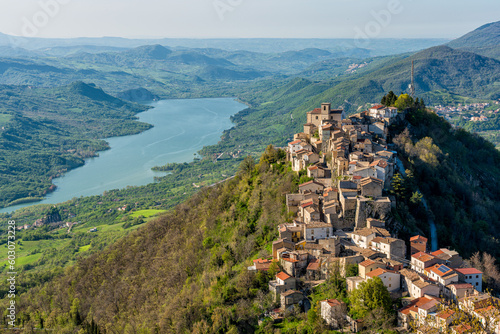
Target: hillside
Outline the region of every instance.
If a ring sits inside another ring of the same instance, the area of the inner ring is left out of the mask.
[[[81,82],[76,82],[68,86],[57,88],[39,88],[8,86],[0,86],[2,130],[0,140],[0,149],[2,153],[0,184],[1,193],[0,206],[6,206],[15,202],[39,199],[52,189],[51,179],[67,170],[80,166],[84,163],[84,158],[94,156],[96,152],[107,148],[107,143],[96,138],[102,138],[137,133],[151,126],[135,121],[135,114],[147,109],[147,107],[129,103],[106,94],[100,88]]]
[[[247,270],[250,260],[270,255],[270,244],[277,236],[277,225],[288,220],[284,203],[284,194],[297,190],[298,176],[275,162],[279,154],[269,148],[255,167],[252,159],[245,159],[236,177],[216,187],[207,187],[173,210],[140,228],[104,250],[78,262],[72,269],[44,284],[40,284],[20,296],[18,317],[21,325],[40,326],[61,332],[98,327],[101,332],[150,332],[171,333],[190,332],[194,333],[247,332],[266,333],[275,329],[268,323],[258,326],[257,319],[271,305],[266,285],[272,274],[256,274]],[[439,247],[450,246],[468,257],[478,249],[500,256],[498,241],[494,236],[500,231],[500,211],[495,205],[500,189],[500,153],[482,139],[461,130],[452,130],[446,121],[429,112],[412,112],[403,125],[391,128],[391,136],[410,176],[404,178],[404,188],[397,188],[398,204],[393,213],[395,220],[391,227],[403,239],[416,233],[428,235],[427,218],[421,205],[410,201],[406,194],[414,192],[417,186],[427,200],[438,227]],[[302,328],[306,333],[327,332],[313,312],[305,316],[290,314],[283,328],[284,333]],[[312,300],[328,297],[339,287],[345,290],[345,281],[328,280],[319,290],[313,290]]]
[[[246,270],[246,265],[252,257],[269,255],[270,243],[276,236],[276,225],[285,221],[283,194],[294,190],[298,180],[289,171],[277,172],[278,167],[271,170],[268,163],[264,162],[254,169],[253,163],[246,164],[236,178],[217,187],[204,189],[184,204],[119,241],[100,254],[96,254],[81,262],[72,271],[48,284],[34,288],[20,299],[18,319],[33,319],[33,325],[43,324],[59,333],[95,322],[102,331],[125,333],[131,331],[149,332],[155,329],[160,333],[205,332],[232,332],[236,331],[252,332],[257,325],[257,316],[268,303],[259,289],[266,286],[270,277],[251,274]],[[80,320],[73,322],[76,311]]]
[[[453,48],[467,50],[482,55],[495,58],[500,60],[500,21],[488,23],[465,35],[448,43],[447,45]]]

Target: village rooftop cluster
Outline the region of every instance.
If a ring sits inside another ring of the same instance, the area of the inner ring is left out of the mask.
[[[389,126],[404,119],[405,113],[391,107],[376,105],[366,111],[347,117],[342,109],[332,109],[330,104],[326,103],[308,113],[304,131],[296,134],[287,147],[287,159],[295,172],[305,171],[312,180],[299,185],[299,193],[286,195],[287,210],[294,215],[293,223],[279,225],[279,239],[272,243],[272,259],[257,259],[249,270],[268,270],[276,262],[282,269],[268,285],[275,302],[282,306],[271,314],[276,319],[282,318],[285,311],[296,305],[306,303],[305,291],[327,280],[334,264],[345,277],[347,266],[358,265],[358,277],[347,277],[347,288],[349,292],[359,287],[360,283],[379,277],[394,299],[403,298],[403,307],[398,312],[398,326],[407,329],[411,327],[419,333],[437,333],[449,330],[454,333],[474,332],[470,325],[451,326],[461,313],[476,318],[496,333],[500,333],[500,313],[498,300],[490,295],[482,292],[482,271],[468,267],[456,251],[444,248],[430,252],[427,238],[417,235],[408,240],[400,240],[386,229],[387,219],[396,200],[388,194],[395,171],[402,166],[395,152],[389,150],[386,140]],[[347,307],[344,302],[336,299],[321,300],[321,316],[333,329],[347,324],[354,333],[363,327],[362,319],[351,319],[347,314]]]

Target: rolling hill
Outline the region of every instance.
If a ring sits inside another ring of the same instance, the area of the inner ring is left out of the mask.
[[[448,43],[447,45],[453,48],[467,50],[482,55],[498,59],[500,59],[500,21],[488,23],[465,35]]]

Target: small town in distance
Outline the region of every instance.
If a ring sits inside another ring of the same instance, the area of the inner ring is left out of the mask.
[[[279,225],[279,239],[272,243],[272,258],[254,260],[254,265],[247,269],[255,271],[276,271],[275,279],[269,282],[269,289],[278,308],[270,311],[268,315],[279,323],[299,304],[306,312],[311,306],[307,297],[311,289],[323,283],[333,275],[339,274],[346,278],[349,295],[372,281],[384,286],[397,308],[398,329],[420,333],[476,333],[478,325],[495,333],[500,333],[500,301],[482,289],[482,272],[472,267],[454,249],[433,249],[427,236],[416,235],[407,240],[398,239],[386,224],[386,220],[397,199],[389,193],[393,178],[405,173],[403,165],[387,143],[388,127],[404,119],[406,111],[382,105],[373,105],[369,110],[346,117],[344,110],[331,108],[331,104],[323,103],[320,107],[308,112],[304,131],[296,134],[286,148],[287,160],[293,171],[307,176],[309,181],[300,184],[298,193],[286,194],[286,205],[288,213],[293,216],[293,222]],[[332,329],[356,332],[364,328],[363,319],[355,319],[348,315],[348,305],[341,300],[327,297],[318,304],[318,313]],[[474,319],[470,323],[463,319]]]

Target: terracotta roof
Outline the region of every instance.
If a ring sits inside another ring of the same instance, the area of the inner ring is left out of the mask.
[[[361,266],[366,267],[367,267],[371,265],[375,264],[375,261],[369,259],[364,261],[358,264]]]
[[[374,106],[373,106],[369,109],[375,109],[380,110],[378,109],[383,109],[386,107],[382,105],[376,105]]]
[[[286,258],[282,258],[283,261],[294,263],[299,262],[298,260],[294,259]]]
[[[318,169],[318,166],[312,166],[308,167],[308,170],[314,170]]]
[[[412,284],[416,286],[421,289],[422,289],[432,284],[428,282],[427,282],[422,279],[417,279],[419,280],[412,281]]]
[[[432,299],[426,303],[421,305],[422,306],[417,306],[421,309],[428,310],[439,304],[439,301],[435,299]]]
[[[301,292],[294,290],[288,290],[288,291],[281,293],[281,295],[286,297],[287,296],[294,294],[302,294]]]
[[[405,268],[401,270],[400,269],[399,273],[404,276],[410,279],[411,281],[415,281],[420,279],[420,277],[417,272],[414,271],[410,269]]]
[[[377,165],[378,166],[382,168],[386,168],[388,165],[388,163],[386,161],[382,160],[381,159]]]
[[[302,142],[302,140],[296,140],[288,143],[290,144],[288,145],[294,145]]]
[[[418,235],[416,236],[414,236],[410,238],[410,241],[421,241],[426,242],[429,240],[426,238],[422,236]]]
[[[371,177],[366,177],[362,179],[360,183],[362,187],[363,186],[368,185],[368,184],[373,183],[378,185],[382,185],[383,183],[383,181],[377,178]]]
[[[446,286],[447,287],[454,286],[457,290],[460,289],[469,289],[474,287],[469,283],[454,283]]]
[[[352,234],[363,236],[368,236],[372,234],[375,234],[375,231],[372,229],[368,228],[365,228],[352,232]]]
[[[370,165],[370,167],[373,167],[377,165],[380,161],[381,160],[377,160],[373,161]]]
[[[361,180],[362,178],[362,176],[355,175],[357,176],[353,176],[353,180]]]
[[[377,237],[373,239],[372,242],[376,243],[380,243],[384,241],[384,238],[380,237]]]
[[[314,260],[310,262],[307,268],[307,270],[319,270],[320,266],[320,264],[318,260]]]
[[[451,310],[452,309],[448,309],[440,312],[435,316],[438,317],[442,319],[446,319],[455,314],[455,311]]]
[[[426,269],[426,271],[430,271],[434,273],[440,277],[444,277],[450,274],[452,274],[454,273],[453,269],[450,268],[445,265],[441,264],[435,264],[435,265]]]
[[[483,274],[482,272],[474,268],[458,268],[454,270],[464,275],[470,275],[479,274]]]
[[[387,270],[380,268],[378,268],[365,275],[372,278],[374,277],[378,277],[380,275],[388,272]]]
[[[435,251],[431,253],[433,256],[437,256],[444,253],[441,249],[436,251]]]
[[[281,273],[276,274],[276,277],[284,281],[292,277],[290,276],[284,272],[279,272]]]
[[[321,112],[321,108],[314,108],[314,109],[308,112],[308,113],[313,114],[320,114]]]
[[[460,334],[465,333],[470,333],[472,329],[472,328],[469,324],[465,323],[463,323],[461,324],[453,327],[456,333]]]
[[[342,306],[340,305],[344,304],[336,299],[326,299],[328,300],[324,300],[320,302],[325,302],[329,304],[331,307],[336,306]]]
[[[320,183],[313,180],[308,182],[298,185],[300,186],[298,187],[300,187],[312,184],[316,184],[324,187],[324,185]]]
[[[414,258],[420,261],[425,262],[431,261],[435,257],[431,255],[423,252],[419,252],[417,253],[412,255],[412,258]]]
[[[304,208],[309,207],[307,206],[313,205],[314,202],[313,199],[311,199],[306,202],[300,204],[301,207]]]

